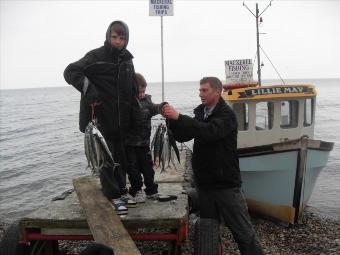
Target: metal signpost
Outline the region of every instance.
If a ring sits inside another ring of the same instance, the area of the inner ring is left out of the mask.
[[[163,43],[163,16],[173,16],[173,1],[175,0],[149,0],[149,16],[160,16],[161,18],[161,55],[162,75],[162,101],[164,101],[164,64]]]

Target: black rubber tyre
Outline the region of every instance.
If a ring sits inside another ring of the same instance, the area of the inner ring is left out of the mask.
[[[19,243],[20,238],[21,240],[21,235],[19,226],[18,222],[14,222],[16,223],[11,224],[6,230],[4,235],[0,243],[0,255],[27,255],[30,253],[29,248],[28,246]]]
[[[203,255],[207,254],[212,255],[218,255],[220,251],[219,230],[219,226],[218,221],[211,219],[198,219],[196,222],[194,230],[194,255]]]
[[[79,255],[92,255],[96,254],[101,255],[115,255],[114,251],[109,247],[102,244],[101,244],[94,242],[95,243],[90,243],[86,248],[79,253]]]
[[[182,250],[180,245],[179,244],[178,246],[176,241],[169,241],[168,244],[169,249],[167,253],[167,255],[180,255],[182,254],[181,250]]]
[[[197,190],[195,188],[191,188],[187,190],[187,194],[189,199],[189,214],[199,212],[199,200]]]

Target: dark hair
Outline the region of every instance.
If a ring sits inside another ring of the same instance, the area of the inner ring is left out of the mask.
[[[142,88],[145,88],[147,85],[145,78],[139,73],[134,74],[136,75],[136,77],[137,85]]]
[[[211,87],[211,88],[215,89],[219,91],[222,91],[222,82],[216,77],[203,77],[200,81],[200,85],[207,83],[209,83]]]
[[[111,26],[111,35],[113,31],[114,32],[118,34],[120,36],[126,36],[126,31],[124,26],[123,25],[123,24],[116,22]]]

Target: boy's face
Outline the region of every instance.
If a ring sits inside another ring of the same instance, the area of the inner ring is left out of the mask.
[[[125,43],[125,36],[119,35],[115,32],[113,30],[111,33],[111,45],[120,50],[124,47]]]
[[[143,99],[145,97],[145,93],[146,87],[143,87],[139,86],[139,93],[138,97],[139,99]]]

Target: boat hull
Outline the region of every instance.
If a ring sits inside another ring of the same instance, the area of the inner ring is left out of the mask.
[[[293,141],[270,145],[239,150],[240,167],[243,184],[243,188],[248,204],[249,210],[256,213],[268,216],[277,220],[293,224],[297,221],[307,203],[310,198],[318,176],[326,164],[328,159],[329,154],[334,144],[305,138],[302,138],[297,141]]]

